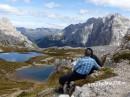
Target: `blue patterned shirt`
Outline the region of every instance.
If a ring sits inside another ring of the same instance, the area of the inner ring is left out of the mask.
[[[93,68],[99,69],[100,67],[96,62],[95,60],[90,57],[84,57],[79,59],[74,67],[74,71],[75,71],[80,74],[84,75],[88,75],[92,69]]]

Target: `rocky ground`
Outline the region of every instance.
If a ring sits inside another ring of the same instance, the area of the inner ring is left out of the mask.
[[[81,87],[77,86],[76,87],[76,88],[72,96],[71,97],[130,97],[130,63],[129,65],[128,61],[123,61],[120,63],[114,64],[117,66],[114,68],[114,72],[118,74],[118,76],[103,80],[95,82],[96,83],[86,84]],[[59,97],[69,97],[68,95],[59,95]]]
[[[114,69],[114,70],[116,74],[117,72],[118,76],[114,77],[104,80],[98,81],[94,83],[90,84],[85,84],[84,86],[80,87],[77,86],[75,92],[73,93],[74,97],[130,97],[129,92],[130,94],[130,63],[129,65],[128,61],[122,61],[121,63],[113,64],[117,66]]]
[[[130,65],[129,61],[123,60],[121,60],[121,61],[117,63],[113,63],[110,65],[110,62],[109,65],[110,67],[111,65],[114,70],[114,71],[117,75],[117,76],[103,80],[97,81],[93,83],[89,84],[86,84],[81,87],[77,86],[76,87],[76,88],[72,96],[73,97],[130,97]],[[111,57],[112,57],[111,55],[114,55],[112,53],[118,52],[118,48],[114,47],[110,47],[106,49],[105,49],[101,47],[97,47],[95,48],[94,49],[95,53],[100,56],[105,54],[111,53],[110,58]],[[70,97],[67,95],[59,95],[59,97]],[[108,65],[107,63],[106,65]],[[109,57],[108,58],[109,60]]]

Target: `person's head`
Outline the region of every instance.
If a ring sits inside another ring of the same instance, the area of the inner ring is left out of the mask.
[[[71,59],[71,62],[75,61],[73,60],[75,59]]]
[[[93,54],[93,50],[90,48],[86,48],[85,51],[85,56],[92,56]]]

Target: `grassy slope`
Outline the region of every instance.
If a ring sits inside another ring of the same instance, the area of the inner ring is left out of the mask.
[[[122,60],[129,60],[130,63],[130,50],[121,50],[123,51],[119,51],[119,52],[114,54],[113,57],[113,61],[116,62],[120,62]]]
[[[22,66],[26,66],[29,64],[23,63],[12,62],[0,61],[0,96],[2,94],[6,94],[10,93],[14,91],[18,88],[22,89],[26,89],[33,86],[33,83],[22,81],[20,82],[9,79],[7,76],[15,71],[15,69],[20,68]]]

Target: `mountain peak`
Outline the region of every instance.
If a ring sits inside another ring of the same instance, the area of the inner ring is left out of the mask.
[[[109,45],[120,45],[122,39],[125,35],[130,27],[130,20],[127,18],[118,13],[113,13],[115,14],[110,14],[104,17],[93,18],[95,17],[90,18],[85,22],[84,23],[72,24],[68,26],[61,31],[59,31],[64,33],[57,33],[56,35],[53,33],[52,33],[45,35],[45,31],[47,33],[52,32],[55,30],[45,29],[38,30],[36,28],[36,31],[31,30],[31,31],[29,29],[29,32],[35,32],[37,33],[25,33],[23,34],[29,37],[29,39],[33,39],[36,40],[36,43],[41,45],[39,46],[42,47],[48,47],[48,45],[51,46],[70,46],[74,47],[89,46]],[[57,30],[55,31],[56,33],[57,31]],[[39,33],[42,32],[41,34]],[[28,30],[26,31],[28,32]]]
[[[80,24],[79,23],[77,27],[76,23],[70,30],[70,26],[66,27],[64,30],[64,41],[65,41],[67,45],[74,46],[88,46],[105,45],[120,45],[121,38],[123,38],[130,26],[130,20],[127,18],[118,13],[113,13],[115,14],[110,14],[104,17],[95,18],[91,18],[87,20],[87,22]]]
[[[111,19],[119,18],[120,20],[120,18],[124,19],[128,19],[128,18],[124,16],[119,13],[112,13],[114,14],[109,14],[104,17],[105,18],[113,18]]]
[[[17,46],[32,47],[34,47],[32,45],[33,43],[27,39],[27,37],[18,32],[17,32],[16,28],[12,25],[8,18],[4,18],[6,17],[0,19],[0,45],[7,46],[16,45]]]
[[[113,17],[123,16],[119,13],[111,13],[113,14],[108,14],[108,16],[115,16]]]

